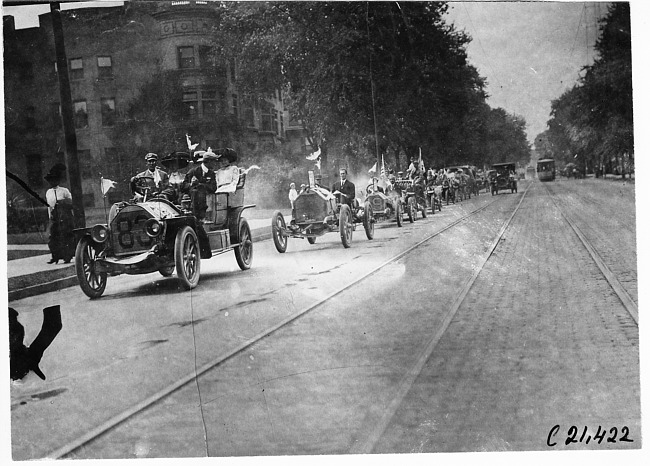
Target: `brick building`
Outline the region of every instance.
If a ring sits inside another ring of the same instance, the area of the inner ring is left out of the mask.
[[[220,63],[212,56],[212,31],[218,20],[216,8],[208,2],[194,1],[168,2],[125,2],[125,6],[62,11],[62,16],[85,205],[89,207],[102,204],[98,181],[100,173],[122,182],[144,167],[142,156],[156,146],[144,133],[131,150],[120,148],[120,136],[114,129],[142,88],[159,73],[172,72],[178,77],[181,91],[176,98],[182,101],[182,115],[174,131],[179,135],[177,151],[184,149],[186,131],[201,148],[232,146],[243,151],[285,143],[294,146],[296,150],[306,150],[300,129],[288,127],[289,117],[283,106],[281,92],[254,101],[239,93],[234,84],[236,69],[233,63]],[[16,30],[11,16],[4,16],[4,43],[6,168],[26,181],[35,191],[45,188],[43,177],[54,163],[65,161],[65,146],[60,114],[59,90],[56,67],[51,17],[50,13],[39,16],[40,27]],[[8,181],[7,192],[16,187]]]

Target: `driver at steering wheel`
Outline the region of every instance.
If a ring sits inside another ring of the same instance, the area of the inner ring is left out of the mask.
[[[145,157],[147,165],[147,169],[131,178],[130,183],[130,187],[136,201],[142,200],[145,196],[150,197],[158,194],[169,187],[169,177],[167,173],[157,167],[158,157],[155,153],[148,153]]]

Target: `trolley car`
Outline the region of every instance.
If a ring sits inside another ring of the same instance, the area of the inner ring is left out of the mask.
[[[542,159],[537,161],[537,176],[540,181],[554,181],[556,173],[555,172],[555,163],[554,159]]]

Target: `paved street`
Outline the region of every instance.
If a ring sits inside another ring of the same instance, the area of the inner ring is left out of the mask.
[[[314,245],[290,238],[287,253],[278,254],[270,240],[256,243],[252,270],[240,272],[231,253],[202,263],[201,283],[193,292],[181,292],[175,279],[156,275],[110,277],[104,298],[90,302],[77,287],[12,302],[27,330],[27,342],[39,331],[41,307],[62,304],[63,329],[40,364],[48,379],[44,382],[32,375],[11,389],[13,459],[42,458],[189,375],[189,382],[68,456],[75,458],[111,458],[373,453],[640,448],[638,328],[558,210],[571,216],[636,303],[634,184],[563,180],[551,184],[533,183],[493,252],[490,247],[530,184],[522,181],[518,194],[482,195],[398,229],[394,223],[378,224],[372,242],[357,227],[351,249],[344,249],[337,234],[323,235]],[[572,424],[594,437],[599,427],[620,431],[627,425],[632,442],[564,443]],[[193,371],[238,349],[242,349],[193,380]],[[423,243],[425,239],[480,207],[485,208]],[[559,423],[555,447],[546,446],[550,430]],[[418,247],[388,264],[389,260],[421,242]],[[314,308],[290,322],[282,322],[317,304]],[[611,234],[616,225],[624,225],[621,235]],[[274,326],[278,329],[264,338],[255,340]],[[468,285],[466,297],[457,298]]]

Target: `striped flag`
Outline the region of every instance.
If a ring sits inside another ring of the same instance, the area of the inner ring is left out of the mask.
[[[380,174],[380,177],[385,179],[386,177],[386,173],[384,160],[383,153],[382,156],[382,162]]]

